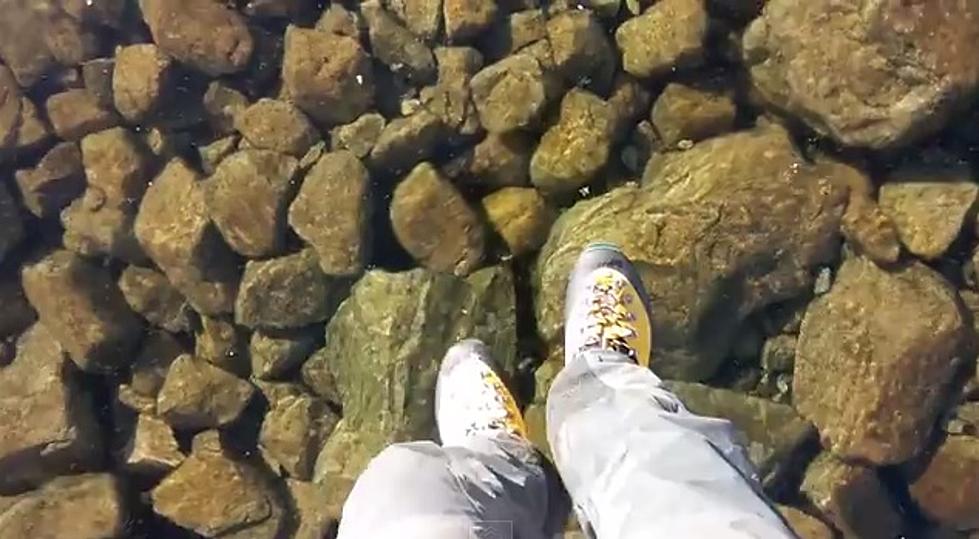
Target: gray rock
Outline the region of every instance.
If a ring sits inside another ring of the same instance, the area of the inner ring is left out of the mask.
[[[901,241],[911,253],[926,259],[935,259],[941,256],[959,236],[967,219],[973,215],[979,193],[979,187],[973,182],[969,165],[963,164],[950,169],[926,171],[910,169],[900,170],[890,176],[888,183],[881,186],[879,193],[880,208],[893,222]]]
[[[411,168],[432,156],[445,134],[445,126],[441,118],[425,109],[421,109],[408,116],[392,120],[385,126],[370,153],[369,162],[374,166],[390,172],[402,172]]]
[[[344,416],[317,458],[316,479],[338,489],[338,499],[342,500],[368,461],[389,443],[397,440],[427,439],[434,429],[433,408],[435,376],[440,359],[451,344],[464,337],[482,338],[489,344],[495,358],[511,373],[515,365],[515,324],[500,326],[499,321],[514,321],[514,299],[512,274],[500,267],[479,272],[466,280],[421,269],[399,273],[373,270],[363,276],[327,327],[326,347],[303,365],[303,379],[321,396],[332,388],[326,382],[334,377],[342,399]],[[393,399],[374,397],[395,394],[406,396]],[[439,331],[423,330],[434,323]]]
[[[737,111],[732,96],[724,92],[698,88],[677,83],[672,83],[667,85],[654,104],[651,115],[651,119],[664,145],[673,148],[683,141],[695,142],[733,130]]]
[[[248,97],[219,80],[215,80],[210,83],[202,99],[202,103],[208,123],[217,134],[231,134],[234,130],[235,118],[249,107]]]
[[[164,383],[159,392],[157,402],[157,410],[161,418],[176,429],[189,430],[196,430],[226,426],[238,418],[256,391],[252,385],[217,367],[188,355],[182,355],[171,364]]]
[[[317,347],[317,338],[312,329],[299,329],[301,330],[277,331],[268,332],[260,330],[253,332],[250,342],[249,351],[253,376],[265,380],[274,380],[285,376],[305,362]]]
[[[969,21],[979,16],[979,5],[935,2],[920,6],[893,2],[870,9],[861,0],[807,2],[803,8],[791,0],[769,0],[761,16],[748,27],[743,38],[743,56],[754,86],[765,101],[798,117],[811,128],[846,145],[879,149],[900,147],[940,129],[952,113],[968,102],[979,81],[979,65],[973,59],[979,46],[979,29]],[[841,63],[839,58],[852,58],[856,61]]]
[[[644,283],[658,304],[655,321],[657,372],[666,377],[700,381],[713,374],[728,351],[742,319],[765,307],[800,295],[811,287],[813,269],[837,257],[839,224],[847,192],[830,181],[821,165],[807,165],[796,151],[786,133],[774,126],[707,140],[688,151],[660,156],[647,165],[644,187],[624,186],[598,198],[578,203],[558,219],[538,259],[534,280],[538,329],[546,343],[557,344],[561,336],[567,276],[582,247],[593,241],[615,241],[639,267]],[[798,215],[814,215],[812,220],[799,221]],[[797,170],[795,177],[784,174],[785,170]],[[728,165],[718,169],[718,161]]]
[[[979,478],[975,472],[979,463],[979,438],[967,436],[950,436],[941,444],[924,469],[910,484],[910,493],[915,502],[932,520],[959,530],[970,530],[979,528],[979,515],[976,511],[976,501],[979,497]]]
[[[75,475],[56,478],[37,490],[25,493],[10,499],[0,499],[0,507],[8,505],[0,514],[0,537],[7,539],[32,537],[41,538],[68,537],[80,539],[98,539],[121,536],[124,532],[128,516],[122,486],[118,480],[109,473]]]
[[[190,328],[190,308],[185,298],[170,283],[164,275],[152,269],[129,265],[121,274],[118,281],[119,287],[130,307],[153,325],[174,333],[187,332]]]
[[[18,205],[11,196],[7,189],[4,185],[0,184],[0,261],[24,238],[24,228]]]
[[[942,390],[950,381],[957,367],[955,360],[972,329],[967,329],[953,288],[938,274],[918,262],[887,272],[864,258],[852,258],[844,262],[829,293],[816,299],[808,308],[799,337],[793,391],[795,404],[800,413],[815,423],[828,447],[837,455],[881,465],[903,462],[917,454],[927,441],[944,400]]]
[[[348,150],[361,160],[370,154],[386,125],[386,119],[379,113],[367,113],[348,124],[338,126],[331,131],[332,151]]]
[[[308,394],[302,393],[293,397],[285,397],[275,402],[264,418],[258,440],[260,450],[267,463],[281,475],[304,481],[310,480],[318,451],[335,426],[339,418],[327,405],[323,400]]]
[[[237,288],[237,277],[232,254],[210,219],[203,185],[199,174],[179,158],[169,162],[152,183],[142,201],[134,227],[139,242],[149,256],[164,272],[170,281],[188,300],[198,312],[210,315],[231,312]],[[182,211],[173,211],[178,206]]]
[[[118,48],[116,53],[112,78],[112,94],[115,107],[124,118],[131,122],[139,122],[153,117],[162,107],[173,91],[176,75],[173,59],[153,44],[136,44]]]
[[[284,87],[293,101],[310,116],[322,123],[332,125],[350,123],[370,108],[374,100],[374,78],[370,58],[354,38],[290,26],[285,34],[285,51],[282,66],[282,78]]]
[[[19,170],[15,176],[24,206],[36,217],[45,218],[56,215],[75,198],[83,193],[85,186],[84,171],[80,149],[76,143],[63,142],[56,145],[45,154],[34,168]]]
[[[131,359],[128,355],[137,344],[141,336],[141,325],[106,269],[86,261],[67,251],[57,251],[35,263],[25,266],[22,272],[23,286],[28,299],[39,315],[40,319],[70,354],[75,363],[84,370],[95,372],[113,371],[129,363]]]
[[[768,493],[776,493],[787,486],[787,482],[803,463],[810,445],[814,445],[818,437],[814,425],[799,416],[790,406],[724,389],[713,388],[705,385],[679,382],[670,382],[669,387],[692,412],[701,415],[727,418],[746,436],[748,453],[760,476],[762,484]]]
[[[129,386],[135,394],[154,399],[154,409],[156,398],[164,382],[171,365],[176,358],[186,353],[184,346],[169,333],[162,331],[149,331],[131,368],[131,378]]]
[[[83,63],[81,67],[81,73],[84,87],[93,95],[102,106],[106,107],[110,107],[114,106],[113,86],[113,78],[115,62],[115,58],[97,58]]]
[[[128,472],[137,475],[156,479],[168,473],[182,463],[185,457],[181,451],[169,425],[159,418],[150,415],[140,414],[137,419],[133,434],[123,452],[123,465]]]
[[[266,150],[241,150],[225,158],[218,166],[211,178],[206,182],[207,202],[214,223],[230,247],[240,254],[250,257],[267,257],[280,251],[284,245],[287,226],[286,216],[288,207],[297,187],[295,179],[299,164],[295,158]]]
[[[225,318],[202,316],[200,327],[195,336],[195,345],[194,354],[195,358],[204,360],[222,369],[242,376],[247,375],[249,362],[248,353],[248,336],[246,331]]]
[[[89,134],[116,126],[120,120],[115,111],[100,104],[94,95],[83,89],[72,89],[50,96],[45,103],[47,116],[55,132],[60,138],[71,141],[76,141]]]
[[[361,3],[361,12],[367,23],[372,51],[375,57],[393,72],[404,76],[415,85],[422,85],[432,81],[436,74],[436,65],[432,51],[425,43],[405,27],[376,1]]]
[[[489,195],[482,200],[483,209],[489,223],[504,241],[512,255],[519,256],[538,250],[546,240],[552,224],[557,217],[557,213],[535,188],[506,187]]]
[[[286,483],[296,513],[295,517],[298,521],[297,529],[293,535],[294,539],[321,539],[327,536],[330,530],[339,518],[342,499],[338,501],[331,488],[319,484],[288,479]]]
[[[324,154],[308,173],[298,194],[289,209],[288,219],[293,230],[315,250],[323,272],[329,275],[354,275],[362,272],[369,259],[370,253],[372,203],[370,177],[366,168],[354,154],[347,150]]]
[[[560,13],[549,19],[546,24],[547,39],[550,45],[555,66],[567,85],[571,87],[583,86],[603,95],[611,86],[617,65],[616,53],[609,41],[607,31],[590,11],[577,9]]]
[[[241,71],[246,67],[255,48],[255,42],[243,16],[228,6],[208,0],[141,0],[140,4],[144,19],[152,34],[155,43],[167,54],[211,76],[217,76]]]
[[[421,163],[396,187],[392,197],[390,215],[394,233],[401,245],[422,265],[434,270],[466,275],[475,269],[483,258],[485,238],[485,228],[478,216],[452,184],[445,180],[430,163]]]
[[[294,106],[286,102],[263,98],[237,115],[234,126],[254,148],[272,150],[301,158],[316,143],[320,140],[320,135],[306,116]]]
[[[622,53],[623,69],[630,74],[641,78],[662,77],[672,70],[696,67],[702,63],[705,49],[704,43],[708,29],[709,18],[703,0],[664,0],[656,3],[640,15],[626,20],[615,33],[615,40]]]
[[[543,135],[530,163],[530,180],[537,188],[550,195],[566,195],[572,193],[592,180],[608,161],[611,146],[615,115],[608,103],[593,94],[584,90],[572,89],[562,99],[559,121]]]
[[[443,0],[443,8],[446,38],[449,42],[454,44],[470,42],[491,26],[495,20],[499,10],[496,0]]]
[[[298,253],[263,261],[251,261],[246,265],[235,307],[235,318],[237,323],[252,328],[279,329],[300,327],[327,320],[333,313],[346,294],[349,287],[347,280],[329,277],[323,273],[313,249],[306,249]]]
[[[285,517],[284,502],[276,491],[271,479],[252,463],[235,459],[217,442],[217,432],[206,432],[195,437],[193,452],[177,469],[166,477],[151,493],[153,511],[182,527],[207,537],[218,537],[236,539],[252,539],[277,537],[284,525]]]
[[[472,98],[484,128],[491,133],[502,133],[536,126],[549,100],[553,94],[553,83],[538,59],[531,55],[518,53],[486,67],[476,74],[471,81]]]
[[[802,494],[846,537],[858,537],[872,539],[887,539],[901,536],[902,526],[901,518],[887,490],[874,469],[859,465],[846,463],[827,453],[823,453],[807,467],[801,490]]]
[[[60,473],[87,468],[95,464],[100,456],[100,437],[91,402],[65,353],[52,334],[42,325],[36,324],[21,336],[17,344],[17,354],[13,363],[0,369],[0,428],[5,434],[0,440],[0,493],[16,492],[33,485],[37,485]]]

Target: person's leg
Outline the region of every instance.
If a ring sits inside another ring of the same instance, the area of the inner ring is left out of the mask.
[[[647,367],[652,346],[649,300],[635,271],[625,257],[613,247],[601,244],[584,250],[569,283],[565,341],[567,363],[550,388],[547,407],[548,438],[556,464],[586,533],[601,539],[627,539],[635,537],[734,537],[778,539],[795,537],[761,493],[752,466],[729,421],[692,415]]]
[[[525,436],[525,427],[511,395],[496,375],[484,345],[475,341],[464,341],[451,348],[440,369],[436,395],[436,415],[443,447],[431,442],[411,442],[390,446],[374,459],[356,483],[344,507],[339,530],[339,539],[371,538],[492,539],[536,539],[544,537],[548,528],[549,481],[538,455]]]

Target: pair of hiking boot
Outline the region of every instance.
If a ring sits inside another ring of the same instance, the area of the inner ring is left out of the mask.
[[[575,361],[583,350],[597,349],[619,352],[641,367],[649,367],[652,344],[651,310],[649,298],[634,268],[627,258],[614,245],[599,243],[588,246],[581,254],[571,274],[567,290],[565,316],[565,363]],[[515,399],[499,375],[499,368],[484,344],[477,340],[464,340],[450,348],[443,361],[437,379],[435,408],[436,420],[443,445],[451,446],[462,445],[465,439],[476,434],[492,434],[502,432],[527,439],[527,428]]]

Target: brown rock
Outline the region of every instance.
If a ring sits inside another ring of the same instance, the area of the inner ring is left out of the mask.
[[[4,434],[0,441],[0,492],[18,491],[29,486],[38,484],[58,474],[91,466],[100,456],[100,438],[91,403],[63,350],[54,337],[43,325],[36,324],[21,336],[17,344],[17,355],[11,365],[0,368],[0,429]]]
[[[203,187],[199,175],[179,159],[173,159],[152,183],[143,199],[135,224],[135,232],[140,243],[150,257],[164,272],[172,283],[200,313],[211,315],[231,312],[236,291],[237,277],[231,252],[210,220]],[[172,211],[178,207],[182,211]]]
[[[481,41],[480,48],[486,53],[487,57],[496,60],[510,55],[527,45],[547,37],[546,16],[542,9],[528,9],[508,14],[506,17],[498,20]]]
[[[203,97],[203,106],[210,126],[216,133],[227,134],[234,131],[235,118],[249,106],[249,99],[239,91],[228,86],[219,80],[215,80],[210,83]]]
[[[99,188],[88,188],[82,197],[76,199],[61,213],[61,221],[64,231],[63,241],[65,248],[87,257],[107,256],[135,264],[142,264],[146,262],[146,256],[136,239],[134,231],[135,211],[128,199],[122,207],[111,204]]]
[[[484,128],[491,133],[501,133],[534,127],[539,121],[553,91],[551,82],[540,61],[532,55],[517,53],[483,69],[474,76],[471,83],[472,98]]]
[[[835,539],[835,534],[833,529],[818,519],[804,512],[789,506],[778,505],[778,510],[785,519],[793,531],[802,539]]]
[[[369,37],[373,55],[393,72],[405,76],[413,85],[422,85],[435,79],[436,65],[432,51],[423,41],[414,35],[376,1],[361,3],[361,12],[368,25]]]
[[[154,512],[185,528],[207,537],[247,538],[277,537],[285,519],[283,503],[276,493],[270,480],[257,467],[246,461],[234,460],[215,440],[217,432],[205,432],[195,438],[193,452],[176,470],[165,478],[151,493]]]
[[[321,539],[326,536],[337,521],[340,514],[340,508],[336,502],[337,497],[329,487],[315,483],[304,482],[290,479],[286,483],[295,509],[298,526],[293,536],[296,539]]]
[[[320,31],[331,34],[349,37],[359,39],[365,26],[359,12],[351,11],[341,4],[331,3],[323,12],[317,22],[315,28]]]
[[[492,25],[496,18],[498,11],[497,0],[443,0],[443,7],[446,37],[450,43],[460,43],[472,41]]]
[[[104,199],[104,205],[117,208],[137,208],[150,180],[147,174],[149,164],[146,150],[130,132],[123,128],[117,127],[86,136],[81,140],[81,151],[88,187],[100,191]]]
[[[93,58],[97,56],[100,45],[98,37],[90,28],[85,28],[82,22],[63,13],[49,13],[44,26],[44,38],[48,49],[59,64],[66,66],[75,66]]]
[[[287,225],[286,216],[288,205],[295,192],[295,177],[298,167],[298,161],[292,157],[265,150],[242,150],[224,159],[218,166],[214,174],[206,183],[208,207],[214,223],[230,247],[240,254],[251,257],[263,257],[275,254],[283,247]]]
[[[443,17],[442,12],[442,0],[393,0],[386,3],[388,7],[404,24],[413,34],[428,42],[433,42],[439,37],[442,30]]]
[[[263,98],[240,113],[235,120],[235,127],[254,148],[266,149],[301,157],[320,139],[319,133],[302,112],[291,104],[281,101]]]
[[[485,231],[483,224],[452,184],[445,180],[431,164],[421,163],[396,188],[392,198],[390,215],[395,235],[400,243],[420,264],[433,270],[465,275],[474,270],[483,257]]]
[[[902,526],[901,517],[889,496],[887,489],[872,468],[844,463],[827,453],[823,453],[807,468],[801,489],[802,493],[834,526],[843,532],[844,537],[856,537],[872,539],[890,539],[901,536]]]
[[[185,298],[173,287],[164,275],[152,269],[129,265],[121,274],[118,283],[120,289],[131,308],[154,325],[173,333],[186,332],[190,329],[189,308]]]
[[[222,369],[242,376],[246,375],[248,370],[247,341],[248,337],[246,332],[241,328],[236,326],[229,320],[222,318],[202,316],[199,330],[195,336],[195,358],[206,361]]]
[[[858,193],[851,193],[850,200],[842,222],[841,231],[848,242],[855,247],[858,253],[862,253],[875,262],[881,264],[890,264],[896,262],[900,255],[901,246],[896,228],[893,222],[880,208],[872,198]]]
[[[111,475],[102,473],[75,475],[56,478],[37,490],[25,493],[8,500],[0,499],[0,508],[9,503],[9,507],[0,512],[0,536],[7,538],[43,538],[70,537],[80,539],[98,539],[121,536],[126,526],[127,516],[122,487],[117,479]]]
[[[591,11],[577,9],[559,13],[548,20],[546,25],[547,39],[551,47],[554,64],[568,86],[583,86],[603,95],[610,88],[617,64],[616,53],[610,43],[605,29]]]
[[[44,218],[55,215],[83,192],[85,185],[85,179],[81,153],[77,144],[68,142],[58,144],[46,153],[34,168],[17,171],[16,180],[25,207],[37,217]]]
[[[907,171],[897,173],[895,179],[909,173],[919,181],[891,181],[881,187],[879,195],[880,208],[894,223],[901,241],[911,253],[926,259],[939,258],[958,237],[967,219],[974,214],[979,188],[972,180],[968,165],[962,165],[957,171],[948,170],[929,175],[933,179],[929,181],[920,175]],[[941,176],[963,178],[959,181],[942,181]]]
[[[701,89],[676,83],[668,84],[654,104],[651,115],[651,119],[663,143],[668,147],[675,147],[682,141],[697,142],[704,139],[733,130],[737,109],[732,97],[726,93]]]
[[[378,113],[367,113],[348,124],[338,126],[331,131],[332,151],[349,150],[357,157],[362,159],[368,156],[379,138],[386,125],[386,119]]]
[[[6,273],[0,279],[0,305],[4,306],[0,311],[0,338],[4,338],[17,336],[34,323],[37,317],[36,313],[26,298],[20,280],[13,273]]]
[[[83,63],[81,67],[82,78],[85,89],[93,95],[101,106],[108,108],[114,106],[113,86],[113,79],[115,62],[115,58],[96,58]]]
[[[477,184],[493,188],[512,186],[521,187],[529,185],[529,169],[533,145],[532,139],[524,133],[517,131],[503,134],[490,133],[480,142],[474,146],[468,159],[467,170],[469,178]]]
[[[39,118],[37,109],[31,100],[23,96],[21,90],[10,69],[0,64],[0,157],[6,157],[10,151],[24,149],[32,149],[45,141],[49,135],[47,125]],[[4,17],[1,24],[7,23],[7,17]],[[0,49],[4,46],[0,42]]]
[[[201,166],[202,170],[205,174],[212,175],[221,161],[236,151],[239,144],[239,137],[236,135],[230,135],[215,140],[207,144],[202,145],[198,147],[198,151],[201,158]]]
[[[330,278],[322,272],[317,258],[312,249],[306,249],[298,253],[263,261],[250,261],[246,266],[235,307],[235,318],[237,323],[252,328],[280,329],[300,327],[326,320],[330,317],[346,294],[349,286],[345,279]]]
[[[308,394],[302,393],[294,397],[285,397],[275,402],[264,419],[259,437],[259,448],[263,456],[270,466],[282,475],[305,481],[310,481],[315,460],[320,448],[335,426],[339,418],[328,407],[325,401]]]
[[[94,95],[83,89],[74,89],[50,96],[46,102],[46,112],[55,132],[62,139],[76,141],[89,134],[118,125],[119,119],[113,110],[104,107],[100,104]]]
[[[917,262],[888,273],[862,257],[844,261],[830,292],[816,299],[809,307],[800,331],[793,390],[795,404],[800,413],[815,423],[828,447],[839,456],[882,464],[902,463],[918,453],[928,438],[943,401],[942,388],[949,383],[956,369],[954,359],[968,334],[953,289],[940,275]]]
[[[761,352],[761,365],[764,370],[770,372],[781,373],[792,372],[794,365],[797,347],[797,337],[794,335],[777,335],[766,340]]]
[[[9,193],[4,185],[0,184],[0,261],[23,239],[24,234],[24,230],[19,208],[14,200]]]
[[[743,56],[755,88],[765,101],[796,116],[818,132],[847,145],[881,149],[902,146],[941,128],[952,113],[969,102],[979,81],[979,64],[973,61],[979,45],[979,28],[970,21],[979,16],[979,5],[944,0],[922,3],[887,2],[870,9],[860,0],[819,0],[801,5],[791,0],[769,0],[761,16],[754,20],[743,35]]]
[[[374,98],[374,78],[370,59],[355,38],[333,35],[315,30],[289,26],[285,36],[285,52],[282,67],[282,76],[284,87],[291,99],[310,116],[322,123],[333,125],[351,122],[370,108]]]
[[[391,172],[402,172],[433,155],[445,132],[445,126],[441,118],[423,108],[408,116],[393,120],[385,126],[370,153],[370,164]]]
[[[252,333],[249,349],[253,376],[265,380],[274,380],[287,375],[298,367],[310,356],[317,346],[317,332],[305,329],[268,332],[259,330]]]
[[[137,344],[142,332],[139,322],[105,268],[90,263],[67,251],[57,251],[37,262],[25,267],[22,274],[24,289],[29,300],[38,312],[41,321],[67,350],[77,365],[84,370],[96,372],[113,371],[130,362],[129,353]]]
[[[185,457],[180,451],[178,444],[169,425],[160,419],[150,415],[141,414],[137,419],[135,428],[131,438],[123,451],[123,463],[127,471],[134,474],[149,477],[154,479],[166,474],[181,464]]]
[[[572,193],[592,180],[608,161],[614,125],[615,115],[608,103],[591,93],[583,90],[573,89],[565,95],[561,103],[560,119],[543,135],[530,163],[530,177],[533,184],[545,194],[562,195]]]
[[[154,44],[136,44],[118,48],[116,53],[112,79],[112,94],[116,109],[130,122],[138,122],[149,118],[160,109],[164,101],[173,90],[174,67],[172,59]]]
[[[517,257],[537,250],[544,244],[551,226],[558,215],[535,188],[506,187],[485,197],[482,202],[484,211],[490,224],[503,239],[511,253]]]
[[[289,208],[289,223],[299,236],[312,246],[316,253],[323,272],[329,275],[352,275],[360,273],[368,261],[370,254],[370,225],[371,211],[370,178],[367,170],[352,152],[345,151],[325,154],[307,174],[299,193]]]
[[[924,470],[910,485],[911,496],[930,518],[942,524],[960,530],[979,529],[979,512],[976,507],[979,496],[979,476],[976,472],[979,467],[979,438],[967,436],[950,436],[939,447]]]
[[[651,99],[650,93],[640,81],[633,77],[625,74],[619,74],[613,83],[612,89],[607,101],[613,110],[614,116],[613,138],[617,142],[625,140],[637,126],[640,119],[648,115]]]
[[[708,14],[703,0],[664,0],[656,3],[639,16],[628,19],[616,31],[615,38],[622,55],[623,69],[630,74],[641,78],[660,77],[675,69],[694,67],[702,63],[704,54],[704,42],[708,28]]]
[[[176,429],[198,430],[225,426],[236,420],[251,399],[255,391],[252,385],[217,367],[188,355],[182,355],[171,364],[164,383],[159,392],[157,400],[157,410],[161,418]]]
[[[245,68],[251,58],[255,46],[253,38],[242,15],[224,4],[210,0],[142,0],[140,4],[145,22],[149,27],[155,43],[167,54],[211,76],[217,76],[240,71]]]
[[[4,16],[0,18],[0,57],[9,68],[19,85],[27,88],[35,84],[46,74],[54,69],[56,62],[47,44],[46,19],[44,11],[31,0],[3,0],[0,6]]]
[[[150,330],[132,367],[131,381],[129,385],[136,394],[153,399],[155,408],[155,401],[162,386],[172,363],[180,356],[187,352],[184,347],[174,336],[167,332]]]

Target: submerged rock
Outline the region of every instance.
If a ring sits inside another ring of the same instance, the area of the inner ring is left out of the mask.
[[[709,19],[704,0],[663,0],[656,3],[641,15],[626,20],[615,33],[615,39],[622,54],[623,69],[630,74],[641,78],[658,77],[668,74],[671,70],[698,66],[703,60]]]
[[[954,291],[940,275],[918,262],[887,272],[864,258],[853,258],[844,262],[830,291],[810,304],[800,330],[793,388],[794,402],[800,413],[816,424],[825,443],[837,455],[881,465],[903,462],[916,455],[927,441],[945,398],[943,394],[957,369],[955,358],[971,332],[965,325]]]
[[[733,130],[737,112],[736,106],[732,97],[722,92],[707,90],[675,83],[668,84],[654,104],[651,115],[651,119],[663,144],[670,148],[674,148],[683,141],[697,142],[704,139]]]
[[[138,418],[131,438],[123,452],[123,463],[128,472],[146,477],[157,478],[169,472],[181,464],[185,457],[180,451],[178,444],[169,425],[159,418],[149,415],[141,414]]]
[[[235,119],[235,127],[254,148],[272,150],[301,158],[320,139],[320,135],[306,116],[291,104],[281,101],[263,98],[242,111]]]
[[[0,498],[0,507],[5,507],[0,513],[0,535],[6,538],[29,537],[45,538],[66,537],[81,539],[100,539],[108,537],[118,537],[124,533],[127,520],[127,512],[121,482],[109,473],[76,475],[55,478],[39,489],[8,499]]]
[[[249,348],[249,354],[251,361],[251,369],[253,376],[265,380],[279,379],[301,365],[313,352],[317,346],[317,335],[313,332],[320,333],[314,327],[306,329],[268,332],[260,330],[254,331],[251,338]]]
[[[546,105],[553,94],[552,81],[547,80],[549,76],[539,60],[530,54],[519,53],[508,57],[481,70],[472,79],[470,85],[473,101],[479,115],[482,126],[491,133],[501,133],[534,127],[539,121]]]
[[[100,104],[94,95],[83,89],[72,89],[50,96],[45,103],[46,113],[55,133],[64,140],[76,141],[89,134],[119,125],[120,120],[114,111]]]
[[[443,0],[443,6],[446,38],[451,43],[464,43],[472,40],[488,28],[494,21],[498,12],[497,0]]]
[[[436,68],[434,56],[430,48],[406,28],[390,13],[381,6],[379,2],[373,1],[361,4],[361,12],[367,23],[372,51],[375,57],[390,68],[392,72],[403,75],[414,84],[419,85],[430,82],[435,78]]]
[[[333,129],[330,137],[333,151],[349,150],[357,157],[362,159],[368,156],[378,140],[386,125],[386,119],[380,113],[368,113],[359,117],[351,123],[339,126]]]
[[[958,530],[968,530],[979,529],[979,514],[976,504],[979,499],[979,476],[976,472],[979,468],[979,438],[967,436],[949,436],[938,448],[923,471],[910,485],[910,493],[915,502],[933,520]]]
[[[569,86],[584,86],[598,93],[606,92],[611,85],[617,63],[616,54],[609,40],[605,29],[594,15],[589,10],[571,10],[559,13],[548,20],[546,24],[546,36],[551,48],[555,67]]]
[[[519,256],[538,250],[546,240],[549,230],[557,216],[556,212],[535,188],[506,187],[489,195],[482,200],[483,209],[490,224],[502,238],[512,255]]]
[[[176,75],[174,61],[154,44],[136,44],[122,47],[116,52],[111,89],[116,110],[130,122],[137,122],[150,118],[159,111],[174,89],[173,85]]]
[[[593,241],[615,241],[636,264],[647,288],[657,300],[655,367],[663,377],[693,380],[704,379],[714,373],[731,346],[742,319],[765,306],[787,300],[811,288],[814,268],[835,258],[846,191],[827,178],[823,166],[805,164],[784,132],[775,126],[709,139],[688,151],[660,156],[647,165],[644,188],[628,185],[591,200],[580,202],[558,219],[538,259],[534,280],[538,330],[547,343],[554,346],[561,338],[567,277],[582,247]]]
[[[185,332],[190,329],[190,309],[184,297],[172,286],[164,275],[152,269],[129,265],[121,274],[118,283],[120,289],[131,308],[152,324],[174,333]]]
[[[56,145],[45,154],[34,168],[16,171],[16,182],[24,205],[35,217],[46,218],[55,215],[85,190],[85,178],[82,157],[78,144],[69,142],[63,142]],[[4,229],[10,231],[16,229],[16,224],[0,225]],[[5,195],[0,193],[0,208],[4,207],[2,199]]]
[[[892,2],[871,5],[861,0],[818,0],[801,4],[792,0],[769,0],[761,16],[748,27],[743,38],[744,62],[748,67],[754,87],[767,102],[800,118],[813,129],[846,145],[883,149],[900,147],[939,129],[953,112],[967,103],[979,83],[979,63],[973,61],[979,48],[979,27],[972,22],[979,16],[979,4],[943,0],[920,3]]]
[[[834,539],[836,535],[833,529],[819,519],[795,508],[778,504],[777,508],[792,530],[802,539]]]
[[[222,369],[240,375],[246,375],[248,371],[247,342],[247,333],[243,328],[236,326],[229,320],[222,317],[214,317],[202,316],[199,330],[195,336],[194,354],[197,359],[201,359]]]
[[[396,173],[405,171],[432,156],[445,135],[445,125],[441,118],[425,109],[421,109],[406,117],[398,118],[386,124],[377,139],[370,153],[370,163],[379,168]]]
[[[4,185],[0,184],[0,261],[23,239],[24,233],[23,223],[16,203]]]
[[[429,163],[421,163],[396,188],[392,198],[390,216],[395,235],[402,246],[419,262],[430,269],[464,275],[473,271],[483,258],[485,235],[484,225],[459,192]]]
[[[295,396],[285,397],[274,402],[264,419],[259,436],[259,448],[264,458],[274,470],[296,479],[307,481],[311,479],[313,468],[318,451],[335,426],[339,418],[329,408],[323,399],[304,393]]]
[[[298,522],[296,531],[293,536],[296,539],[321,539],[327,536],[331,528],[336,522],[340,514],[340,509],[339,505],[342,501],[329,486],[289,479],[286,483],[292,502],[296,512],[295,517]]]
[[[171,364],[164,383],[160,390],[157,400],[157,410],[161,418],[176,429],[196,430],[220,427],[230,424],[238,418],[256,391],[252,385],[217,367],[187,354],[179,357]]]
[[[255,48],[254,40],[243,16],[233,9],[221,3],[210,0],[141,0],[140,4],[145,22],[149,28],[157,45],[169,55],[211,76],[233,73],[243,70],[247,65]]]

